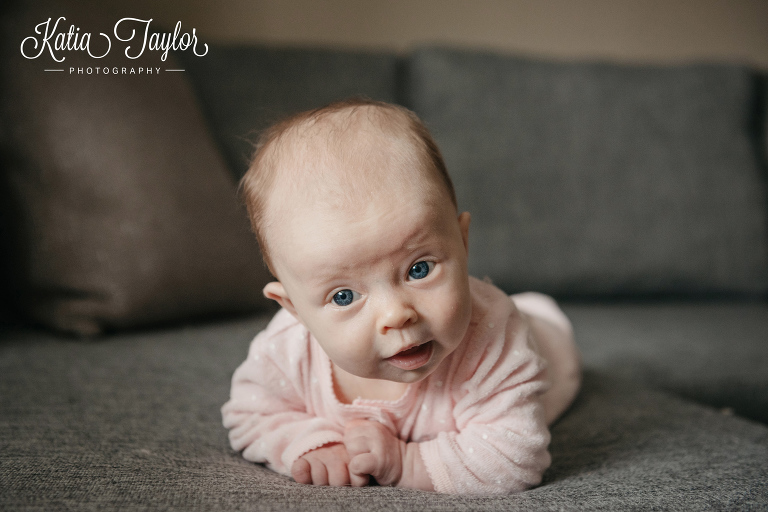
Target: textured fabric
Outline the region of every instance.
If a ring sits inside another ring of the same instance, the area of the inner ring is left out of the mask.
[[[487,275],[508,292],[532,289],[555,295],[701,294],[706,293],[764,294],[768,288],[768,217],[765,188],[757,158],[754,109],[757,91],[753,74],[744,68],[712,65],[662,68],[540,62],[482,52],[423,48],[408,61],[408,104],[427,122],[443,152],[456,187],[460,208],[471,212],[470,269],[474,275]]]
[[[317,49],[243,46],[219,46],[212,45],[206,58],[196,58],[188,54],[181,54],[187,72],[193,81],[208,117],[231,168],[239,179],[245,172],[259,131],[288,114],[319,107],[336,100],[358,95],[389,102],[396,102],[397,57],[389,54]]]
[[[244,357],[250,340],[266,325],[267,318],[113,336],[101,343],[69,340],[30,331],[0,334],[0,509],[39,511],[64,510],[122,510],[403,511],[446,510],[468,511],[589,510],[760,510],[768,507],[768,426],[730,416],[611,376],[610,369],[586,371],[583,389],[572,407],[552,429],[552,464],[538,488],[507,497],[480,497],[439,494],[380,487],[340,488],[303,486],[244,459],[229,449],[219,410],[228,395],[231,373]],[[592,316],[594,321],[611,322],[612,314]]]
[[[3,17],[4,46],[0,72],[3,93],[0,102],[0,139],[4,169],[0,182],[1,200],[7,213],[2,231],[11,250],[9,273],[14,277],[15,303],[27,319],[60,330],[89,336],[107,330],[168,322],[206,315],[256,311],[267,304],[260,290],[269,278],[249,229],[246,214],[237,202],[236,187],[211,137],[183,73],[162,72],[151,75],[70,74],[67,69],[94,66],[94,60],[82,52],[69,52],[64,63],[56,63],[46,54],[33,61],[21,56],[18,43],[42,19],[72,14],[58,7]],[[170,61],[162,63],[156,53],[131,62],[118,52],[111,52],[98,66],[178,68]],[[109,32],[115,20],[102,21],[80,13],[76,18],[82,27]],[[65,72],[43,72],[46,67],[66,68]]]
[[[473,278],[470,282],[473,307],[471,329],[464,341],[429,377],[408,387],[404,395],[396,401],[356,399],[350,404],[341,404],[335,395],[331,361],[305,327],[283,309],[253,341],[247,359],[234,374],[230,401],[222,409],[224,424],[230,431],[231,445],[248,460],[264,463],[273,470],[288,475],[295,460],[306,452],[329,443],[342,442],[345,424],[358,418],[379,421],[400,439],[419,443],[422,458],[437,492],[471,494],[495,494],[519,491],[538,483],[550,460],[546,450],[549,436],[539,395],[549,387],[547,370],[579,366],[565,363],[548,367],[536,354],[538,349],[557,358],[578,357],[572,349],[571,326],[555,304],[534,296],[522,297],[528,312],[540,312],[545,319],[554,319],[559,328],[534,331],[503,291]],[[565,401],[552,406],[562,412],[573,399],[575,388],[555,395]],[[555,375],[557,384],[565,385],[569,382]],[[566,349],[557,354],[554,347]]]
[[[768,424],[768,303],[722,303],[687,304],[683,303],[571,304],[564,308],[574,325],[577,340],[586,365],[606,369],[629,380],[670,391],[690,399],[742,415]]]

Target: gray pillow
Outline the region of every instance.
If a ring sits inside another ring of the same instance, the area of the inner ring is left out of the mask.
[[[723,293],[730,294],[763,294],[768,288],[768,232],[765,190],[755,146],[755,76],[738,66],[695,65],[674,67],[628,67],[604,64],[542,62],[483,52],[428,48],[415,52],[408,66],[408,101],[435,134],[455,183],[461,208],[473,213],[469,257],[473,274],[488,276],[508,291],[535,289],[559,295],[595,296]]]
[[[0,73],[3,85],[0,140],[4,165],[2,194],[8,217],[3,230],[11,241],[11,269],[15,305],[25,318],[52,328],[81,335],[92,335],[107,330],[194,319],[215,314],[256,311],[267,303],[260,291],[268,276],[236,194],[236,186],[212,140],[184,74],[163,70],[180,66],[148,53],[136,61],[126,59],[116,48],[100,62],[81,52],[66,52],[65,63],[54,63],[48,56],[29,61],[20,55],[19,42],[43,19],[64,15],[57,7],[50,12],[18,13],[3,20],[5,38]],[[162,67],[152,75],[68,73],[69,68],[96,66]],[[109,32],[115,20],[104,21],[66,10],[70,21],[88,32]],[[65,72],[44,72],[54,66]]]

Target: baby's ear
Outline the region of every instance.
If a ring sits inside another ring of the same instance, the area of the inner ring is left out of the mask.
[[[277,302],[285,309],[300,321],[297,312],[284,287],[279,281],[274,281],[268,283],[263,289],[264,296]]]
[[[468,253],[468,234],[471,217],[470,213],[465,211],[458,216],[458,220],[464,244],[466,250]]]

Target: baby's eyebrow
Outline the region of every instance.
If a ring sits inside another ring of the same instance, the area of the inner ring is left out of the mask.
[[[337,269],[333,271],[325,271],[313,272],[312,276],[307,279],[310,285],[319,287],[326,285],[326,284],[342,278],[344,272],[349,270],[341,270]]]
[[[435,233],[429,230],[421,229],[416,229],[406,237],[401,247],[401,249],[407,252],[411,252],[415,251],[425,244],[427,239],[431,238]]]

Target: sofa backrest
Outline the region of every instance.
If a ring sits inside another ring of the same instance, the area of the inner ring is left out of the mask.
[[[432,129],[455,181],[461,207],[474,213],[470,261],[473,272],[489,276],[508,291],[535,289],[559,295],[585,296],[712,294],[763,295],[768,287],[768,220],[763,162],[758,155],[755,118],[760,100],[757,75],[744,67],[724,65],[690,65],[663,67],[544,62],[486,52],[427,48],[415,52],[407,65],[407,101]]]

